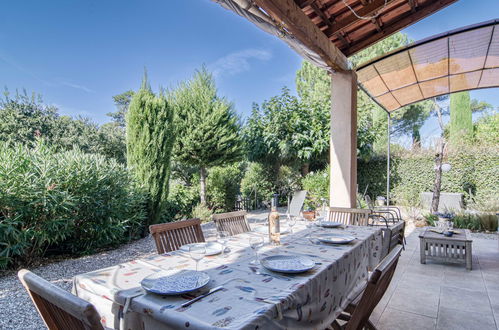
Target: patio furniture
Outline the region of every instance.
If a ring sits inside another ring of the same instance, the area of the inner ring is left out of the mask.
[[[369,222],[370,215],[372,214],[371,210],[365,209],[345,208],[333,207],[329,208],[328,216],[327,220],[330,221],[339,222],[345,225],[368,226]]]
[[[381,299],[386,291],[390,283],[394,273],[403,247],[399,245],[391,251],[374,270],[369,279],[365,291],[356,300],[347,307],[345,313],[340,314],[338,319],[347,322],[341,326],[336,319],[332,324],[333,329],[338,330],[344,329],[347,330],[354,330],[366,328],[374,330],[376,328],[369,320],[370,315]]]
[[[256,234],[248,232],[233,236],[226,246],[232,251],[224,256],[216,255],[206,257],[199,262],[199,269],[209,275],[211,279],[208,285],[200,290],[179,296],[162,296],[144,293],[139,284],[142,279],[163,269],[172,271],[193,270],[195,262],[181,250],[172,251],[164,255],[156,255],[76,276],[74,280],[75,293],[92,301],[102,317],[106,318],[108,324],[121,324],[122,329],[134,329],[134,325],[139,325],[143,329],[183,329],[188,323],[189,329],[229,328],[234,329],[277,329],[285,328],[302,329],[321,328],[333,322],[348,303],[354,299],[365,286],[369,268],[373,270],[380,261],[379,256],[370,252],[381,249],[381,228],[354,226],[343,229],[326,229],[307,226],[306,221],[297,221],[294,234],[282,235],[280,250],[287,255],[298,255],[311,259],[315,264],[313,270],[300,274],[280,274],[269,271],[261,265],[249,265],[255,255],[250,246],[248,239]],[[357,237],[354,242],[344,245],[315,244],[303,235],[308,231],[322,233],[336,233]],[[223,289],[184,308],[180,307],[183,303],[222,284]],[[258,249],[259,258],[276,255],[275,246],[266,245]],[[257,223],[251,229],[266,228],[263,223]],[[318,295],[318,288],[324,288]]]
[[[286,214],[288,218],[291,217],[296,217],[300,216],[307,192],[306,190],[300,190],[294,192],[291,200],[288,206],[287,212]]]
[[[383,258],[391,252],[398,244],[402,245],[403,249],[405,249],[404,244],[405,246],[405,221],[401,221],[387,228],[383,228],[383,241],[382,256]]]
[[[438,212],[459,211],[463,210],[464,207],[463,202],[463,193],[456,193],[440,192]],[[420,195],[422,206],[425,209],[430,209],[431,207],[433,196],[433,192],[422,192]]]
[[[169,223],[150,225],[149,230],[154,239],[158,253],[159,255],[170,251],[177,250],[180,246],[191,243],[201,242],[205,241],[201,226],[201,219],[189,219],[186,220]]]
[[[28,292],[34,304],[48,329],[52,330],[69,329],[76,330],[91,329],[91,330],[104,329],[100,321],[100,317],[93,305],[86,301],[58,287],[29,271],[25,269],[18,271],[18,277]]]
[[[246,232],[251,231],[250,227],[247,220],[247,211],[237,211],[233,212],[218,214],[214,214],[212,217],[218,231],[227,231],[231,235],[235,235]]]
[[[445,236],[442,234],[435,232],[436,228],[428,227],[419,235],[420,241],[420,260],[421,264],[425,264],[427,259],[433,259],[439,261],[458,263],[465,263],[468,270],[472,270],[472,240],[470,237],[470,231],[466,229],[460,229],[459,232],[450,237]]]
[[[379,214],[383,216],[388,220],[394,223],[402,220],[401,212],[399,208],[394,206],[375,206],[372,200],[369,195],[365,195],[364,199],[369,209],[375,214]]]

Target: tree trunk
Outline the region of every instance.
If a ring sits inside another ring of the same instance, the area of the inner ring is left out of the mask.
[[[307,162],[303,163],[303,164],[301,168],[301,173],[304,178],[309,172],[310,164],[310,163]]]
[[[201,165],[200,172],[200,201],[202,205],[206,205],[206,175],[207,177],[206,168],[202,166]]]
[[[441,187],[442,167],[442,163],[444,151],[445,143],[444,141],[440,141],[439,145],[439,149],[437,152],[435,159],[435,179],[432,199],[431,208],[430,212],[433,213],[438,212],[439,200]]]

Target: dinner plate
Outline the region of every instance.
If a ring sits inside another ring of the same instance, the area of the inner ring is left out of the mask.
[[[210,256],[222,253],[223,245],[217,242],[207,242],[205,243],[193,243],[184,245],[179,248],[179,250],[183,251],[188,253],[191,246],[205,246],[206,248],[206,256]]]
[[[146,277],[141,281],[141,285],[146,291],[162,295],[177,295],[189,292],[202,288],[211,280],[207,273],[198,271],[188,270],[179,271],[175,270],[176,271],[162,272],[156,273]]]
[[[318,223],[317,224],[317,225],[325,228],[334,228],[342,226],[343,224],[339,222],[326,221],[322,221]]]
[[[320,242],[332,244],[347,244],[355,240],[355,237],[347,235],[331,233],[329,234],[320,234],[315,237],[320,241]]]
[[[255,227],[252,231],[257,233],[264,234],[268,234],[269,232],[268,226],[257,226],[259,227]],[[280,234],[287,234],[289,233],[289,229],[284,229],[280,231]]]
[[[260,260],[261,265],[265,268],[272,271],[283,273],[300,273],[305,272],[311,269],[315,266],[315,262],[305,257],[300,256],[284,255],[272,255],[264,258]]]

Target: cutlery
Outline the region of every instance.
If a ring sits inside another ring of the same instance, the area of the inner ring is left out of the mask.
[[[223,286],[219,286],[209,290],[208,292],[190,300],[182,304],[181,307],[187,307],[191,305],[191,304],[204,298],[214,293],[223,289]]]

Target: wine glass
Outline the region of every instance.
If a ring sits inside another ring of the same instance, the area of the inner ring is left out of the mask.
[[[226,246],[229,240],[229,237],[230,235],[228,231],[219,231],[217,235],[217,242],[221,244],[223,246],[222,251],[222,256],[225,258],[229,256],[225,253],[225,251],[227,248]]]
[[[192,259],[195,260],[196,264],[196,271],[198,271],[198,266],[199,262],[206,254],[206,246],[202,244],[194,244],[189,247],[189,253]]]
[[[257,265],[259,264],[258,255],[258,249],[262,247],[264,245],[264,241],[263,236],[255,236],[257,235],[249,237],[249,241],[250,247],[254,250],[255,254],[255,259],[249,263],[252,265]]]
[[[293,226],[295,226],[297,221],[297,217],[291,216],[289,216],[288,219],[288,225],[290,229],[290,234],[293,234]]]

